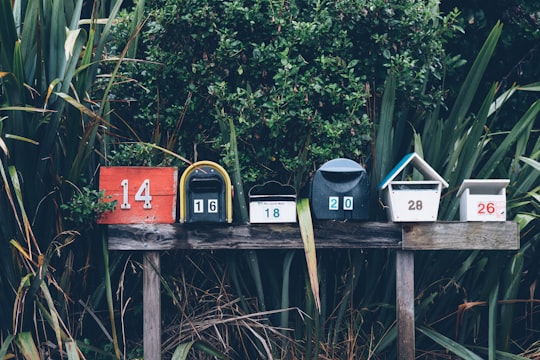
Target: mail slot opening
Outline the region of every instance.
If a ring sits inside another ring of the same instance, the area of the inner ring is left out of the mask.
[[[400,181],[395,181],[391,183],[390,182],[389,187],[393,190],[399,190],[397,191],[406,190],[413,190],[417,191],[428,190],[438,190],[439,186],[439,182],[428,182],[424,181],[418,182],[408,181],[398,182]]]
[[[223,183],[220,177],[214,176],[216,177],[200,178],[194,178],[190,179],[190,183],[189,185],[191,190],[196,193],[217,192],[221,190]]]

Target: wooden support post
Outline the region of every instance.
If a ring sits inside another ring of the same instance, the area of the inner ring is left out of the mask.
[[[396,253],[396,297],[397,315],[398,337],[398,359],[403,360],[408,360],[415,359],[415,324],[414,301],[414,252],[398,250]]]
[[[160,251],[145,251],[143,257],[144,257],[143,264],[143,330],[144,360],[161,360],[161,320],[160,285]]]

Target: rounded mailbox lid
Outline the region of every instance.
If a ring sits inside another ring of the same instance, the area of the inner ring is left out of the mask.
[[[365,172],[365,169],[361,165],[354,161],[350,159],[344,158],[339,158],[328,161],[319,168],[320,172],[337,173],[356,173]]]

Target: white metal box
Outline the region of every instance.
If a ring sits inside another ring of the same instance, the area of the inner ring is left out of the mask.
[[[434,170],[416,153],[412,153],[407,155],[399,162],[379,185],[379,189],[383,194],[383,202],[387,213],[388,219],[394,222],[432,222],[437,220],[439,206],[442,189],[448,187],[448,183]],[[424,180],[398,181],[393,180],[410,164],[423,176]]]
[[[456,196],[460,198],[460,221],[506,221],[506,187],[509,183],[509,179],[468,179],[463,181]]]
[[[296,205],[296,191],[293,186],[288,185],[284,185],[275,181],[270,181],[261,185],[257,185],[251,188],[249,194],[249,207],[250,223],[295,223],[297,218]]]

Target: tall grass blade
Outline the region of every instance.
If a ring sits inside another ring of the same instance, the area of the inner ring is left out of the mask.
[[[303,198],[298,200],[297,205],[298,220],[301,234],[303,241],[306,260],[310,283],[314,301],[317,309],[320,313],[321,307],[317,267],[317,262],[313,226],[309,203],[309,199]]]
[[[519,159],[523,162],[527,164],[533,168],[537,171],[540,172],[540,162],[534,160],[534,159],[523,156],[520,156]]]
[[[540,111],[540,100],[536,100],[523,116],[518,121],[503,141],[495,150],[478,173],[478,178],[490,178],[493,173],[501,161],[508,154],[509,148],[519,140],[523,135],[529,136],[526,131],[535,121]]]
[[[3,342],[0,348],[0,359],[7,359],[11,357],[12,356],[9,357],[6,355],[9,349],[14,338],[13,335],[9,334],[8,334],[3,341]]]
[[[121,353],[120,348],[118,342],[118,338],[116,328],[114,309],[111,282],[109,263],[109,254],[107,244],[107,239],[105,235],[106,234],[102,234],[102,240],[103,262],[105,273],[105,279],[104,277],[105,284],[107,304],[109,313],[109,318],[111,325],[111,331],[113,339],[113,344],[115,352],[116,358],[119,359],[121,358]]]
[[[464,346],[449,338],[437,332],[425,327],[420,327],[416,329],[428,337],[448,351],[456,355],[462,359],[469,360],[482,360],[482,358]]]
[[[502,31],[502,23],[498,22],[492,29],[469,71],[468,74],[461,87],[446,123],[445,130],[453,130],[456,126],[460,125],[468,111],[477,91],[481,80],[484,74],[488,64],[494,52]],[[445,132],[446,134],[450,134],[450,132]]]
[[[285,255],[283,262],[282,288],[281,301],[281,309],[289,309],[290,298],[289,290],[290,284],[290,270],[295,251],[288,251]],[[289,311],[283,311],[280,315],[280,325],[284,332],[288,326],[289,318]]]
[[[75,341],[66,341],[65,346],[68,359],[69,360],[79,360],[80,358],[79,354],[79,350]]]
[[[394,73],[389,73],[385,83],[383,96],[381,106],[381,111],[379,121],[376,130],[376,136],[374,160],[375,162],[375,173],[376,181],[372,182],[375,186],[380,181],[391,168],[395,161],[394,157],[393,136],[394,110],[395,106],[397,82]]]
[[[22,332],[17,335],[14,341],[18,348],[21,352],[26,360],[40,360],[39,353],[31,333],[29,332]]]
[[[199,341],[192,341],[180,344],[175,350],[172,356],[171,360],[184,360],[188,359],[188,355],[192,349],[201,351],[205,353],[210,356],[220,360],[226,360],[229,358],[211,346],[203,342]]]
[[[260,305],[262,310],[266,312],[266,303],[265,299],[264,292],[265,287],[262,280],[259,263],[258,257],[256,252],[252,250],[249,250],[246,255],[248,260],[248,265],[255,283]]]
[[[495,354],[497,346],[496,337],[497,331],[497,304],[499,288],[498,284],[492,288],[489,298],[488,311],[488,360],[495,360],[496,358]]]

